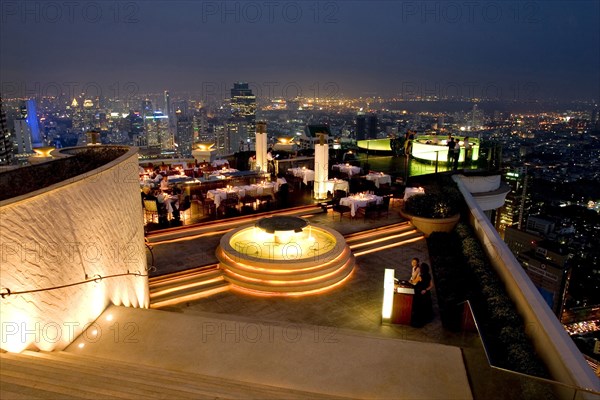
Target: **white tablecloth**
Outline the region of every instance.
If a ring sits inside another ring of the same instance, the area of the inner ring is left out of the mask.
[[[189,177],[187,175],[183,174],[184,175],[171,175],[167,177],[167,179],[168,181],[184,179],[188,179]]]
[[[351,212],[352,217],[354,217],[357,209],[361,207],[366,207],[368,203],[374,201],[378,204],[383,204],[383,197],[369,194],[364,195],[356,195],[347,197],[340,199],[340,205],[350,206]]]
[[[376,187],[379,188],[381,183],[382,184],[391,184],[391,176],[386,174],[376,173],[369,173],[364,177],[368,180],[374,181]]]
[[[228,160],[218,159],[216,160],[215,160],[210,164],[214,167],[220,167],[226,164],[229,165]]]
[[[303,184],[307,185],[309,181],[314,181],[315,173],[314,171],[309,169],[303,168],[292,168],[287,171],[291,173],[296,177],[301,177],[303,180]]]
[[[349,177],[354,176],[352,175],[360,174],[361,170],[361,168],[357,166],[348,165],[342,164],[337,164],[332,166],[333,169],[338,169],[340,172],[348,174]]]
[[[211,173],[210,175],[220,175],[229,173],[238,172],[238,170],[233,168],[221,168],[223,169],[219,169],[212,172]]]
[[[248,194],[255,196],[269,195],[273,196],[274,192],[275,182],[267,182],[263,184],[257,184],[241,186],[234,186],[228,189],[223,188],[219,189],[209,190],[207,193],[207,198],[213,200],[218,208],[222,200],[226,199],[228,193],[236,193],[240,199],[244,197],[247,193]]]
[[[425,192],[423,188],[410,187],[406,187],[404,193],[404,200],[406,200],[410,197],[416,194],[424,194]]]
[[[349,185],[347,181],[338,179],[331,179],[325,182],[326,188],[327,191],[332,193],[333,195],[335,192],[335,190],[342,190],[346,192],[347,194],[349,191]]]

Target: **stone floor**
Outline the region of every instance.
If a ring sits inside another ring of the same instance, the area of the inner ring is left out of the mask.
[[[421,328],[399,325],[381,325],[381,312],[383,293],[383,277],[385,268],[394,268],[396,277],[408,280],[411,271],[410,262],[413,257],[417,257],[423,262],[430,262],[425,239],[402,246],[358,257],[352,276],[345,285],[323,294],[298,298],[254,297],[250,295],[231,291],[219,293],[202,300],[181,305],[173,309],[185,313],[206,312],[228,314],[279,321],[311,324],[372,332],[403,339],[454,345],[460,345],[465,340],[472,341],[472,337],[468,338],[443,330],[438,312],[435,290],[433,290],[434,318],[430,323]],[[217,261],[214,252],[221,235],[180,242],[155,245],[154,250],[156,267],[160,270],[175,270],[187,265],[191,267]],[[403,221],[396,209],[392,209],[388,218],[370,220],[339,218],[338,213],[334,216],[331,211],[307,217],[311,223],[325,225],[338,231],[344,235]]]
[[[198,316],[209,314],[235,318],[243,318],[274,323],[290,323],[326,327],[336,330],[349,330],[391,338],[456,346],[460,348],[474,398],[512,398],[519,392],[520,384],[512,379],[489,367],[479,336],[475,333],[456,333],[445,330],[441,323],[434,287],[433,294],[434,319],[422,328],[398,325],[385,325],[381,323],[381,314],[384,268],[395,268],[397,278],[404,279],[410,277],[410,260],[414,257],[420,258],[422,262],[429,262],[426,240],[420,240],[400,247],[392,248],[358,257],[355,270],[345,285],[323,294],[298,298],[282,298],[256,297],[232,291],[219,293],[207,298],[174,307],[169,311]],[[217,262],[214,251],[220,239],[220,234],[186,241],[154,245],[155,263],[159,270],[167,272]],[[371,220],[339,218],[339,214],[319,213],[306,217],[314,224],[323,224],[345,235],[402,221],[397,208],[392,208],[389,217]],[[432,361],[431,369],[444,368]]]

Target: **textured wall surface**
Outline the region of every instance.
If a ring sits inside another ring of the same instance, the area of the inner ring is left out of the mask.
[[[43,350],[57,350],[63,348],[82,332],[86,325],[93,322],[109,304],[147,308],[149,303],[142,213],[138,175],[137,149],[134,148],[116,160],[98,169],[33,193],[0,203],[0,284],[2,293],[40,289],[72,284],[94,278],[137,272],[144,276],[128,275],[111,278],[97,279],[93,282],[46,291],[6,296],[0,300],[1,348],[8,351],[20,351],[26,348],[37,348]]]

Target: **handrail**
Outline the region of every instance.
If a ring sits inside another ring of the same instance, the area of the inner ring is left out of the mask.
[[[458,305],[462,305],[466,303],[473,318],[474,323],[483,346],[484,352],[489,366],[494,369],[514,375],[542,382],[548,384],[561,386],[572,390],[584,392],[592,394],[596,396],[600,396],[600,392],[594,390],[573,385],[562,382],[523,373],[497,366],[492,363],[484,340],[480,330],[478,322],[470,302],[468,299],[457,304]]]
[[[126,276],[136,276],[140,277],[149,276],[149,273],[154,271],[156,267],[152,266],[147,268],[145,274],[140,273],[139,271],[133,272],[128,271],[125,273],[102,276],[97,274],[90,278],[86,278],[85,280],[46,288],[32,289],[20,291],[13,292],[8,288],[1,288],[2,292],[0,296],[3,299],[10,296],[24,294],[55,290],[79,285],[88,283],[93,282],[97,283],[105,279]]]

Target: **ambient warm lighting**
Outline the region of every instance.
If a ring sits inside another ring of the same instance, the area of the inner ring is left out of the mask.
[[[84,348],[85,344],[84,343],[80,343],[78,346],[79,349]]]
[[[275,216],[259,220],[255,225],[238,228],[224,235],[217,250],[216,255],[224,272],[225,279],[239,290],[245,290],[251,293],[272,296],[296,296],[319,293],[340,285],[353,272],[354,258],[342,235],[326,227],[309,225],[308,221],[297,217]]]
[[[107,321],[111,321],[113,320],[113,316],[112,314],[108,314],[106,318]]]
[[[50,154],[54,149],[55,151],[55,147],[52,147],[48,146],[46,147],[41,147],[35,148],[32,150],[36,153],[36,157],[51,157],[51,154]]]
[[[207,151],[211,150],[214,145],[214,143],[201,143],[199,144],[198,145],[198,149],[202,150],[203,151]]]
[[[384,282],[384,292],[382,310],[382,319],[385,321],[391,319],[393,305],[394,287],[394,281],[395,269],[385,269]]]

